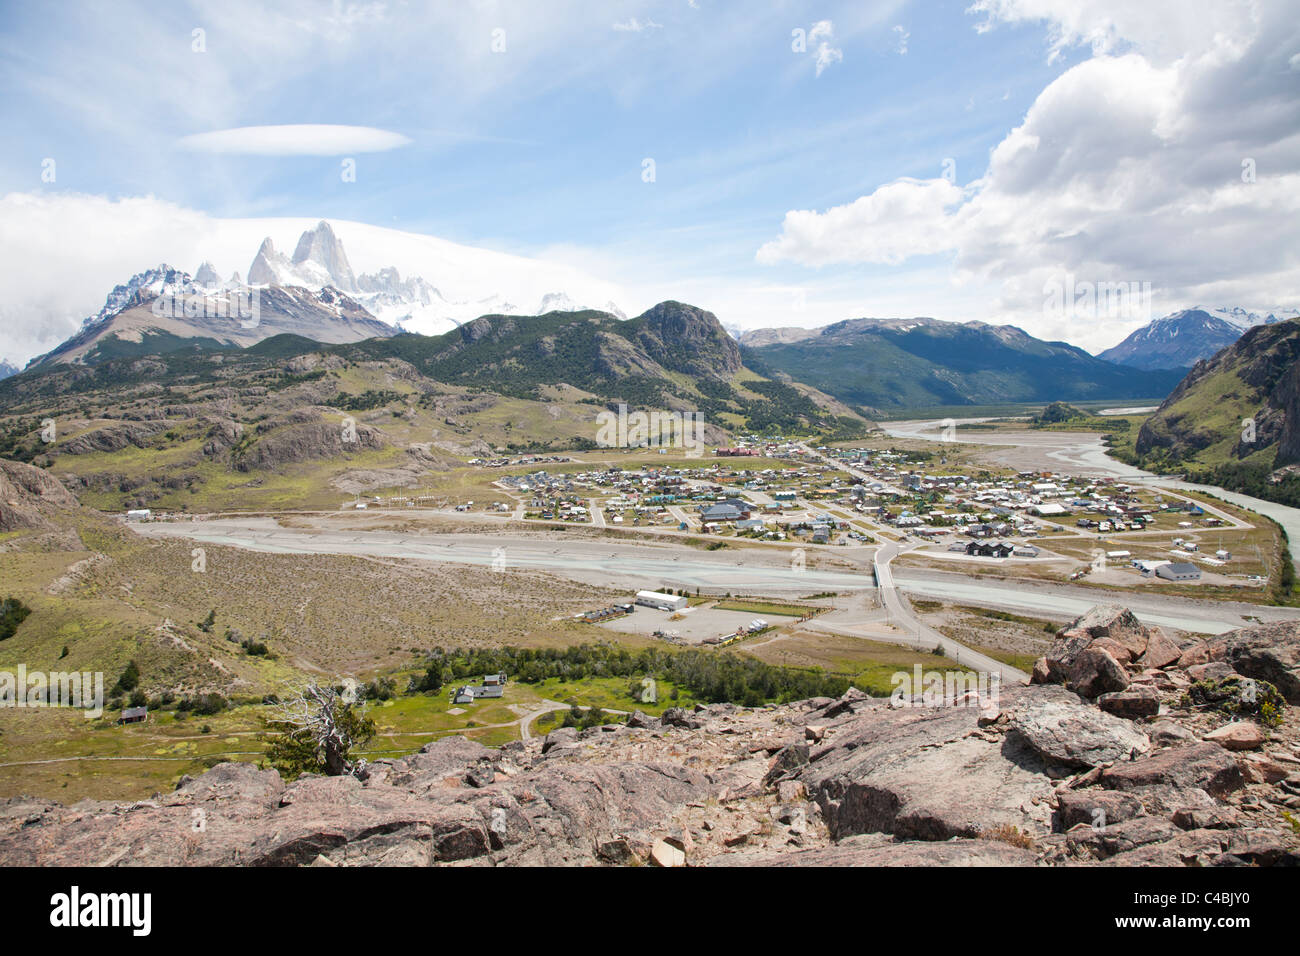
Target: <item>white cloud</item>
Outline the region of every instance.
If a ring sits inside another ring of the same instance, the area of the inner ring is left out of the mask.
[[[899,55],[906,55],[908,51],[908,42],[910,39],[910,32],[900,25],[896,25],[892,29],[899,39],[896,48]]]
[[[662,24],[656,22],[652,20],[640,21],[634,17],[624,22],[617,22],[613,24],[613,30],[623,32],[634,32],[639,33],[647,30],[658,29],[662,28]]]
[[[816,76],[820,76],[831,64],[842,61],[843,57],[842,50],[832,45],[834,41],[834,28],[831,20],[823,20],[813,24],[808,33],[808,40],[816,44],[814,51],[816,68]]]
[[[82,319],[99,311],[111,289],[137,273],[164,263],[191,273],[207,259],[223,278],[238,270],[244,276],[263,238],[270,236],[278,249],[292,251],[300,234],[318,221],[310,218],[218,218],[149,196],[117,200],[73,193],[13,193],[0,198],[0,328],[0,359],[20,363],[59,344],[77,330]],[[330,218],[357,274],[395,265],[404,277],[421,275],[451,300],[478,300],[497,293],[523,307],[533,307],[545,293],[563,291],[578,301],[600,305],[612,299],[625,309],[643,309],[651,303],[634,300],[623,286],[593,277],[568,256],[527,257],[461,244],[436,237]]]
[[[1044,23],[1049,33],[1049,61],[1056,61],[1067,47],[1087,44],[1098,55],[1139,48],[1151,59],[1164,62],[1226,48],[1235,48],[1239,53],[1253,34],[1257,10],[1256,0],[1148,0],[1139,4],[1126,0],[1089,0],[1088,4],[1074,0],[975,0],[968,12],[986,15],[976,29],[986,33],[1000,23]]]
[[[288,125],[239,127],[189,135],[179,140],[177,145],[184,149],[212,153],[272,156],[335,156],[386,151],[407,145],[412,141],[405,136],[394,132],[371,127],[321,124]]]
[[[791,261],[814,266],[841,263],[874,263],[897,264],[912,256],[940,252],[954,247],[955,237],[951,231],[935,228],[963,198],[963,190],[943,178],[931,180],[902,179],[886,185],[848,205],[832,208],[823,213],[801,209],[786,213],[781,237],[763,245],[756,255],[760,263]]]
[[[1086,282],[1151,282],[1156,314],[1193,305],[1294,306],[1300,299],[1300,110],[1286,65],[1293,54],[1295,27],[1284,0],[1266,0],[1222,14],[1217,3],[1192,5],[1191,0],[1094,4],[1085,13],[1063,0],[982,0],[973,7],[994,21],[1049,17],[1052,46],[1085,41],[1099,52],[1061,74],[1039,94],[1022,121],[993,149],[986,174],[963,193],[943,180],[898,179],[853,202],[820,212],[792,211],[786,215],[780,235],[759,248],[760,263],[787,261],[812,266],[836,263],[889,263],[943,251],[952,253],[952,282],[994,285],[1001,290],[988,316],[1098,349],[1112,344],[1135,325],[1074,324],[1044,317],[1044,282],[1069,273]],[[1179,36],[1188,52],[1171,59],[1167,35]],[[1243,162],[1255,169],[1255,182],[1244,181]]]

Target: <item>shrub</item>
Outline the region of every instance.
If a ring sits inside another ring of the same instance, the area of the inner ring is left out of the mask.
[[[0,602],[0,640],[4,640],[10,637],[17,631],[18,627],[30,614],[31,610],[17,598],[11,596]]]
[[[1181,700],[1183,706],[1211,709],[1230,716],[1253,718],[1264,726],[1274,728],[1280,725],[1286,704],[1284,698],[1274,685],[1267,681],[1244,678],[1234,675],[1220,679],[1207,679],[1196,682],[1186,691]]]
[[[132,691],[138,686],[140,678],[140,670],[133,658],[128,663],[110,691],[110,696],[121,696]]]

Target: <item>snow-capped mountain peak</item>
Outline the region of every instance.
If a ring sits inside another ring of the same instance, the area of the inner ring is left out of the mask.
[[[304,232],[300,238],[292,258],[292,265],[296,274],[309,278],[312,284],[331,285],[345,292],[354,292],[357,288],[356,280],[341,242],[335,234],[328,222],[321,220],[314,229]]]
[[[195,283],[205,288],[220,288],[222,284],[220,277],[215,268],[209,261],[205,260],[196,271],[194,275],[194,279]]]
[[[88,329],[107,321],[147,294],[154,296],[165,294],[189,294],[198,290],[190,275],[163,263],[156,267],[134,275],[126,282],[115,287],[106,297],[105,304],[96,314],[88,317],[82,323],[82,329]]]
[[[1238,307],[1229,307],[1207,308],[1196,307],[1196,311],[1203,311],[1230,324],[1243,331],[1259,324],[1272,324],[1300,317],[1300,310],[1293,308],[1279,308],[1263,312],[1254,312]]]
[[[1295,309],[1279,309],[1264,313],[1252,312],[1239,307],[1222,307],[1213,309],[1195,308],[1181,310],[1158,318],[1129,334],[1122,342],[1098,354],[1101,359],[1145,369],[1172,368],[1186,368],[1232,344],[1253,326],[1284,321],[1300,315]]]
[[[253,286],[299,286],[316,291],[329,286],[349,294],[377,318],[407,331],[439,335],[483,314],[543,314],[553,311],[577,311],[591,308],[562,291],[544,294],[535,313],[528,313],[497,293],[483,298],[457,300],[446,295],[421,275],[403,277],[395,266],[386,266],[370,273],[354,274],[342,242],[329,223],[323,220],[301,234],[291,260],[277,250],[269,236],[262,243],[248,271],[248,283]],[[599,308],[625,319],[625,314],[611,301]]]
[[[293,266],[285,256],[277,251],[271,238],[267,237],[263,241],[248,270],[248,284],[252,286],[267,285],[304,285],[294,273]]]

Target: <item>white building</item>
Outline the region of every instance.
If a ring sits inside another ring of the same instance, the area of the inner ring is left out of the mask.
[[[1175,581],[1186,581],[1199,580],[1201,576],[1200,570],[1193,564],[1185,562],[1172,562],[1155,568],[1155,575],[1165,579]]]
[[[650,591],[638,591],[635,600],[636,604],[666,611],[677,611],[686,607],[689,601],[686,597]]]

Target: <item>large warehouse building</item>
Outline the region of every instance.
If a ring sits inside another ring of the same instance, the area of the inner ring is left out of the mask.
[[[686,607],[689,601],[686,597],[650,591],[639,591],[636,596],[636,604],[666,611],[677,611]]]

